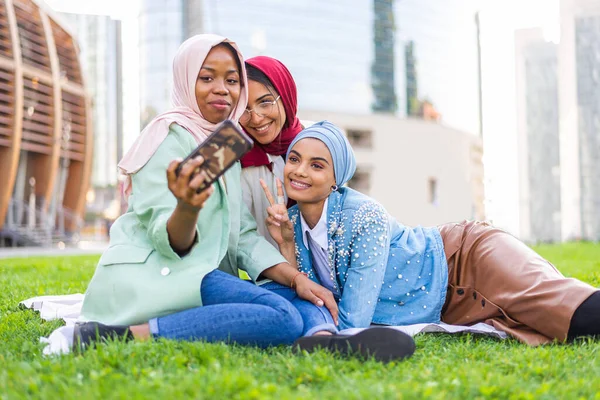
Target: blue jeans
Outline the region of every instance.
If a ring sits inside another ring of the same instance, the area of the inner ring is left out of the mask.
[[[203,278],[200,291],[203,306],[182,311],[162,317],[156,318],[149,321],[150,330],[153,336],[179,340],[202,340],[210,342],[221,341],[264,347],[282,344],[291,344],[302,335],[304,329],[303,318],[295,307],[283,297],[251,283],[218,270],[214,270]]]
[[[283,297],[290,302],[299,312],[302,318],[304,325],[302,336],[311,336],[315,333],[321,331],[328,331],[334,333],[338,332],[337,328],[329,311],[326,307],[319,307],[308,301],[301,299],[293,289],[275,282],[270,282],[260,286],[261,287],[279,295]]]

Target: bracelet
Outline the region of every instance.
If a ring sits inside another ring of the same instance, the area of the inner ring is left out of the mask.
[[[296,273],[292,279],[290,285],[290,286],[293,290],[295,287],[295,281],[298,276],[303,275],[307,277],[308,279],[308,274],[306,272],[302,272],[300,271]]]

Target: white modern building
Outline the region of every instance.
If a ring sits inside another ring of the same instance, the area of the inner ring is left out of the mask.
[[[528,242],[554,242],[561,241],[560,159],[558,89],[558,45],[545,40],[542,29],[526,29],[515,32],[516,87],[519,173],[519,218],[520,224],[519,237]]]
[[[515,32],[518,137],[519,147],[520,235],[522,239],[532,242],[570,240],[600,240],[600,0],[561,0],[560,6],[561,30],[559,45],[546,42],[540,29],[530,29]]]
[[[415,119],[400,119],[394,116],[378,115],[363,115],[317,111],[301,111],[300,119],[315,121],[327,119],[344,129],[355,151],[357,162],[357,172],[348,185],[375,198],[395,217],[404,224],[412,226],[420,225],[429,226],[469,219],[485,220],[484,211],[482,144],[477,136],[439,124]]]
[[[577,239],[600,240],[600,0],[561,0],[561,35],[558,60],[559,76],[560,141],[561,177],[561,210],[562,236],[564,240]]]

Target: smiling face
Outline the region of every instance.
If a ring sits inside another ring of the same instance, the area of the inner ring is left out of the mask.
[[[212,123],[219,123],[228,118],[232,111],[236,106],[240,96],[241,91],[240,74],[237,57],[229,47],[219,45],[212,48],[208,54],[199,72],[195,87],[195,95],[199,109],[205,119]]]
[[[282,105],[282,101],[280,98],[271,109],[267,115],[260,117],[254,112],[251,113],[251,118],[248,120],[241,119],[240,122],[246,131],[257,141],[261,144],[266,145],[272,142],[280,133],[286,121],[286,115]],[[273,88],[269,88],[263,84],[253,80],[248,80],[248,94],[249,98],[247,110],[259,110],[261,104],[270,103],[276,100],[279,95]]]
[[[335,178],[332,158],[329,150],[324,143],[317,139],[311,138],[306,138],[297,142],[291,150],[285,165],[284,172],[284,183],[287,195],[299,203],[316,203],[323,202],[330,194],[335,183]]]

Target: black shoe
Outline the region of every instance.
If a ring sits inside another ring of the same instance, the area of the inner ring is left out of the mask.
[[[391,328],[381,327],[372,327],[364,330],[354,335],[319,335],[299,338],[294,344],[294,350],[305,350],[308,352],[314,351],[320,348],[326,350],[346,355],[357,355],[367,358],[372,356],[376,361],[387,362],[395,360],[399,360],[410,357],[415,352],[415,344],[413,338],[405,333]]]
[[[84,323],[78,323],[74,325],[73,349],[76,350],[82,351],[93,342],[107,340],[105,339],[122,340],[132,340],[134,337],[127,326],[110,326],[95,322],[86,322]]]

